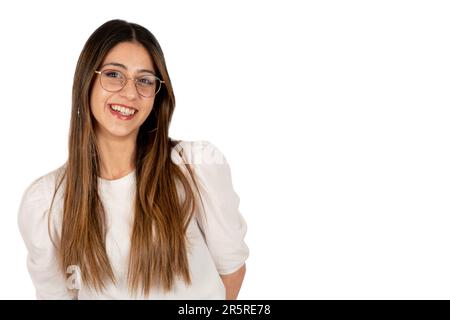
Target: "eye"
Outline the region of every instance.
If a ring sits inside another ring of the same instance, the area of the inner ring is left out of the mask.
[[[118,71],[112,70],[108,70],[102,73],[104,74],[104,75],[109,78],[123,78],[122,74]]]
[[[138,83],[141,85],[147,86],[151,86],[155,84],[156,80],[156,79],[149,77],[143,77],[138,79]]]

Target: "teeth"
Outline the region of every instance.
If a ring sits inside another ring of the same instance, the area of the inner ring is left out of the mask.
[[[111,108],[116,111],[117,111],[126,116],[133,115],[136,111],[137,110],[127,108],[120,106],[115,105],[111,105]]]

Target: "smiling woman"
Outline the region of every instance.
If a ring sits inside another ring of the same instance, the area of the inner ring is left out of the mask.
[[[87,41],[80,55],[74,76],[68,159],[61,167],[33,181],[24,193],[19,212],[19,227],[28,250],[28,268],[39,299],[236,299],[245,274],[245,264],[249,251],[244,239],[247,226],[239,210],[239,197],[233,189],[229,165],[220,150],[209,141],[177,141],[169,137],[168,132],[175,105],[175,99],[162,50],[152,33],[140,25],[120,20],[111,20],[99,27]]]

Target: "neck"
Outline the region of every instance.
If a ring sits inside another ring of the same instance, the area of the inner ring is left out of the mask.
[[[97,143],[100,155],[100,177],[109,180],[113,180],[118,179],[127,175],[135,169],[135,162],[136,140],[137,135],[131,135],[124,137],[106,137],[99,134],[97,139]]]

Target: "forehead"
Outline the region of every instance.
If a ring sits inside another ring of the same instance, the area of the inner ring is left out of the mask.
[[[109,63],[118,63],[126,66],[129,72],[134,72],[138,70],[143,69],[154,70],[153,62],[150,56],[145,48],[140,44],[132,42],[122,42],[113,47],[108,53],[103,60],[102,65]]]

